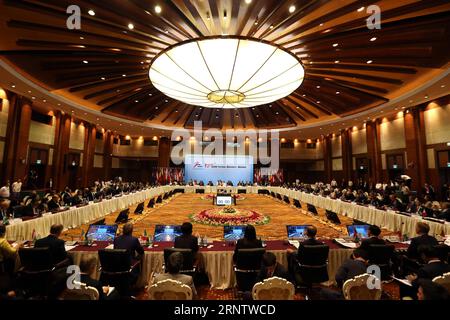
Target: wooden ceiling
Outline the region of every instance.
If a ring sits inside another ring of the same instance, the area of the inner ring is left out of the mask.
[[[124,0],[85,0],[81,1],[49,0],[44,1],[22,0],[0,0],[1,26],[0,55],[49,90],[77,100],[92,108],[114,116],[171,127],[192,128],[195,120],[203,120],[203,128],[288,128],[354,114],[389,101],[393,93],[432,69],[440,68],[449,62],[450,42],[450,4],[448,0],[407,1],[355,1],[301,0],[297,1],[253,0],[248,4],[243,0],[168,0],[164,1]],[[165,96],[151,85],[148,75],[148,69],[153,57],[170,45],[194,38],[222,34],[247,36],[266,40],[281,46],[297,55],[305,66],[305,78],[303,84],[289,96],[271,104],[245,109],[214,109],[191,106]],[[82,9],[81,30],[69,30],[66,26],[66,7],[75,3]],[[366,8],[374,3],[381,8],[381,29],[368,30]],[[153,8],[159,4],[163,11],[158,15]],[[288,12],[291,5],[295,5],[295,12]],[[95,16],[88,15],[88,10],[95,10]],[[127,28],[129,23],[134,24],[134,29]]]

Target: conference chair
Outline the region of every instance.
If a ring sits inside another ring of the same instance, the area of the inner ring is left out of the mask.
[[[251,291],[253,287],[256,282],[257,276],[261,268],[262,258],[265,252],[265,248],[254,248],[250,249],[238,249],[236,253],[236,260],[234,268],[235,273],[236,277],[237,287],[239,292],[247,292]]]
[[[380,280],[374,277],[376,276],[365,273],[366,274],[359,275],[351,279],[348,279],[343,285],[343,292],[345,300],[380,300],[382,293],[381,284]],[[367,283],[376,283],[377,280],[379,283],[379,287],[375,286],[370,289]]]
[[[307,291],[307,297],[311,295],[314,284],[319,284],[329,280],[328,269],[329,245],[303,245],[301,248],[301,255],[297,258],[298,268],[296,274],[297,287],[306,287]]]
[[[163,195],[159,195],[156,200],[156,203],[162,203],[162,199],[163,201],[162,196]]]
[[[73,285],[76,286],[72,289],[68,289],[68,288],[64,290],[60,297],[60,299],[65,300],[99,300],[99,293],[97,289],[93,287],[88,286],[84,283],[79,282],[77,281],[73,281]]]
[[[444,244],[440,244],[435,246],[434,247],[438,254],[439,259],[443,262],[449,263],[450,253],[450,247]]]
[[[150,199],[148,203],[147,208],[153,208],[155,205],[155,199],[153,198],[151,199]]]
[[[178,281],[170,279],[167,279],[154,284],[149,287],[147,292],[150,300],[192,300],[192,289],[188,286]]]
[[[294,285],[290,282],[282,278],[276,277],[271,277],[255,284],[252,290],[252,296],[254,300],[293,300],[295,292]]]
[[[19,255],[21,266],[19,270],[19,274],[23,288],[29,292],[31,296],[47,297],[51,288],[51,281],[56,269],[53,263],[53,259],[49,248],[45,247],[40,248],[19,248]]]
[[[129,253],[124,249],[103,249],[98,251],[100,263],[100,281],[103,283],[117,288],[121,296],[131,296],[131,288],[135,281],[133,271],[137,270],[138,266],[140,265],[140,261],[133,261]]]
[[[276,193],[276,198],[281,201],[283,200],[282,196],[278,193]]]
[[[136,214],[142,214],[144,210],[144,202],[140,202],[142,203],[139,203],[134,212]]]
[[[296,208],[302,208],[300,201],[296,199],[294,199],[293,204]]]
[[[287,198],[286,194],[284,197],[283,195],[283,201],[288,204],[290,204],[290,201],[288,196]]]
[[[449,272],[434,278],[432,281],[441,285],[446,288],[449,293],[450,293],[450,272]]]
[[[307,204],[307,210],[311,213],[315,215],[319,215],[318,214],[317,210],[315,206],[311,204]]]
[[[180,273],[185,274],[191,275],[191,276],[195,273],[196,269],[194,265],[194,255],[191,249],[177,248],[165,248],[164,251],[164,263],[165,263],[163,267],[165,270],[165,265],[166,265],[170,255],[173,253],[178,252],[182,254],[183,258],[183,263],[182,270],[180,270]]]
[[[169,198],[169,193],[164,193],[163,198],[163,200],[165,200]]]
[[[275,198],[276,198],[276,196],[274,192],[272,191],[271,190],[270,195]]]
[[[381,275],[381,280],[386,281],[390,280],[393,273],[392,268],[392,258],[394,253],[394,249],[395,249],[393,245],[381,244],[373,244],[369,246],[368,252],[369,254],[369,265],[376,265],[380,267]]]

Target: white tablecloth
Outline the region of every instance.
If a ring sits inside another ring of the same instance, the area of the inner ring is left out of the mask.
[[[37,234],[41,236],[46,236],[49,232],[51,225],[56,224],[62,224],[65,229],[74,228],[103,217],[108,214],[127,208],[131,205],[144,201],[172,189],[171,187],[165,187],[152,188],[119,197],[117,197],[97,203],[92,203],[82,207],[69,209],[69,210],[32,219],[15,223],[7,226],[6,231],[6,238],[9,240],[26,240],[32,238],[33,229]]]

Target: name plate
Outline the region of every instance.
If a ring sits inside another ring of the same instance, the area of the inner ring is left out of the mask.
[[[20,223],[23,221],[21,218],[17,218],[9,220],[10,225],[12,225]]]
[[[51,216],[53,214],[50,212],[46,212],[48,213],[43,213],[42,216],[44,217],[48,216]]]

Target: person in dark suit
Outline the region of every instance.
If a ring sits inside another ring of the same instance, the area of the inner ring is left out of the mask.
[[[191,249],[194,254],[197,253],[198,249],[199,249],[198,244],[198,238],[192,235],[193,227],[191,223],[190,222],[186,222],[182,224],[181,229],[182,235],[176,237],[174,243],[174,247],[176,248]]]
[[[438,242],[435,237],[428,235],[430,228],[428,224],[423,222],[418,222],[416,225],[416,233],[419,235],[416,237],[411,239],[411,242],[407,250],[407,257],[411,259],[415,259],[416,260],[420,258],[419,251],[419,246],[434,246],[438,244]]]
[[[117,300],[121,298],[117,290],[113,290],[108,296],[109,289],[110,290],[109,286],[103,286],[99,280],[94,279],[90,276],[94,271],[96,267],[96,259],[93,257],[83,257],[80,262],[80,282],[85,284],[90,287],[94,287],[98,291],[99,295],[99,300]]]
[[[370,245],[383,245],[387,243],[384,240],[379,237],[381,233],[381,229],[378,226],[374,225],[370,225],[368,229],[368,236],[370,236],[366,239],[362,240],[360,247],[362,249],[370,253]]]
[[[355,277],[362,274],[367,273],[367,268],[369,257],[367,252],[360,248],[358,248],[353,251],[351,258],[344,261],[338,269],[336,273],[335,278],[338,288],[342,290],[343,285],[346,281]],[[340,300],[344,298],[342,291],[337,291],[323,288],[320,293],[321,299],[326,300]]]
[[[307,239],[301,242],[298,249],[297,254],[297,258],[300,258],[302,253],[302,251],[305,245],[311,246],[312,245],[322,245],[324,244],[320,241],[316,239],[317,232],[317,228],[314,226],[308,226],[306,230],[306,233]]]
[[[416,273],[412,274],[406,276],[406,279],[410,281],[412,285],[412,287],[401,284],[400,287],[400,294],[402,297],[407,296],[417,299],[419,284],[419,280],[424,279],[433,280],[435,277],[443,275],[445,273],[450,272],[450,266],[439,259],[439,255],[435,247],[431,246],[425,246],[421,245],[419,249],[419,253],[422,260],[426,263],[418,269]]]
[[[59,199],[57,195],[53,195],[51,200],[47,203],[48,210],[50,211],[54,211],[59,209],[60,208]]]
[[[261,240],[256,238],[256,231],[253,225],[247,225],[244,230],[244,236],[243,238],[238,240],[236,244],[234,253],[233,257],[233,261],[236,262],[236,254],[239,249],[247,249],[258,248],[262,248],[262,242]]]
[[[443,286],[436,283],[428,279],[421,279],[419,280],[418,281],[418,300],[439,300],[448,301],[450,298],[450,294],[447,289]]]
[[[61,268],[66,266],[70,264],[70,260],[67,255],[65,248],[65,242],[61,239],[59,239],[63,230],[63,225],[59,224],[55,224],[51,226],[50,233],[46,238],[38,239],[35,243],[36,248],[48,247],[50,251],[52,257],[53,263],[57,268]]]
[[[263,256],[261,269],[257,277],[257,281],[259,282],[272,277],[277,277],[285,279],[291,282],[291,277],[286,268],[277,262],[276,257],[272,252],[265,252]]]
[[[132,235],[133,229],[133,225],[130,223],[126,223],[123,227],[122,235],[115,238],[114,243],[114,249],[126,249],[132,259],[140,259],[144,253],[144,250],[140,243],[138,239]]]

